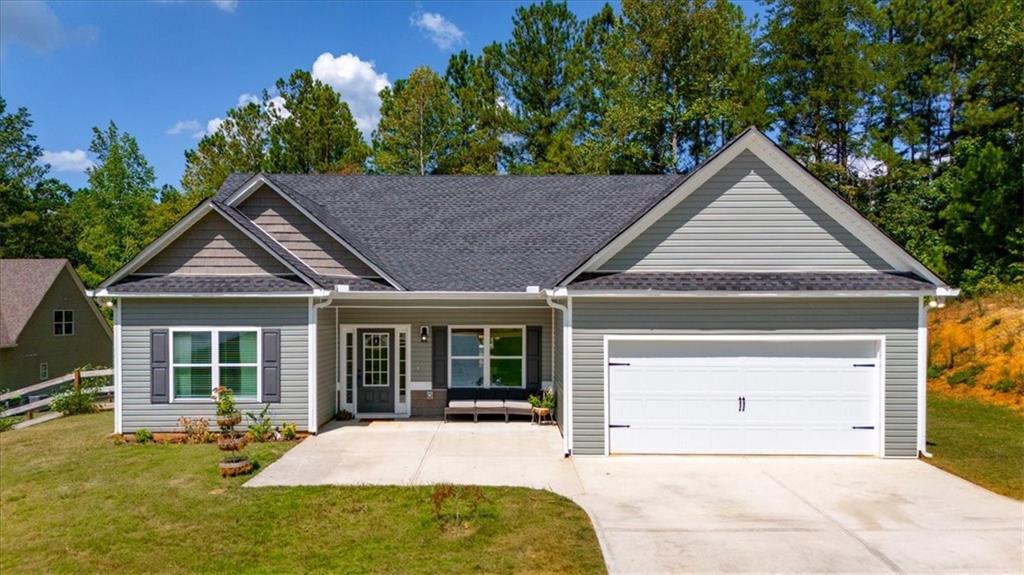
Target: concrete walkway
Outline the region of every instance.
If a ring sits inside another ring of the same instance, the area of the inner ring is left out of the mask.
[[[444,482],[546,488],[572,498],[592,516],[610,573],[1024,573],[1024,505],[992,493],[919,461],[824,457],[676,457],[668,456],[562,457],[561,438],[556,428],[519,423],[406,421],[342,424],[301,443],[245,485],[374,484],[416,485]]]

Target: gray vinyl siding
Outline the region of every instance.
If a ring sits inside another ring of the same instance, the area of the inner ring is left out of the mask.
[[[136,271],[141,274],[241,275],[266,275],[290,273],[287,267],[219,214],[211,211]]]
[[[336,346],[337,331],[337,324],[335,320],[335,309],[322,309],[318,311],[317,322],[317,414],[318,427],[335,416],[336,412],[336,374],[338,354]]]
[[[411,382],[431,382],[431,343],[419,341],[419,326],[452,325],[474,326],[517,325],[542,325],[542,382],[552,382],[551,355],[552,343],[551,308],[543,304],[518,301],[456,302],[448,301],[410,301],[397,303],[381,302],[354,302],[350,305],[359,307],[339,307],[339,323],[344,324],[382,324],[411,325]]]
[[[886,336],[885,363],[885,456],[916,456],[917,393],[917,300],[909,298],[886,298],[835,300],[789,299],[758,300],[746,299],[605,299],[573,298],[573,454],[602,454],[604,450],[604,370],[603,343],[605,335],[662,334],[805,334],[882,335]]]
[[[276,425],[287,422],[296,423],[301,430],[307,430],[308,414],[308,300],[299,299],[249,299],[229,301],[210,299],[121,299],[122,345],[123,431],[127,433],[143,428],[153,431],[178,431],[177,420],[181,416],[210,418],[211,427],[215,427],[215,405],[211,402],[154,404],[150,403],[150,330],[154,328],[213,326],[252,326],[281,329],[281,402],[272,404],[270,415]],[[259,411],[263,404],[259,402],[238,402],[241,412]]]
[[[773,271],[811,270],[854,271],[891,269],[888,264],[813,203],[803,194],[749,151],[745,151],[631,242],[601,267],[602,271],[632,271],[637,272],[698,270]]]
[[[286,248],[315,270],[324,275],[377,277],[376,273],[365,263],[334,239],[317,224],[309,219],[276,192],[267,187],[262,187],[245,200],[239,207],[241,211]]]

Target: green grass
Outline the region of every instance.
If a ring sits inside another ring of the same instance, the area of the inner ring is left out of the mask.
[[[483,488],[486,499],[479,514],[457,535],[441,529],[433,517],[430,487],[339,487],[241,488],[244,478],[221,479],[215,470],[221,453],[213,445],[115,445],[108,435],[113,426],[110,413],[69,417],[0,436],[0,573],[39,572],[183,573],[198,572],[379,572],[398,573],[492,572],[497,573],[530,572],[597,573],[605,569],[593,528],[585,512],[569,500],[549,492],[519,488]],[[293,445],[274,443],[252,445],[248,452],[261,465],[267,465]]]
[[[941,468],[994,491],[1024,501],[1024,416],[1016,409],[983,403],[973,398],[954,398],[931,392],[928,398],[928,447],[934,457],[927,461]]]

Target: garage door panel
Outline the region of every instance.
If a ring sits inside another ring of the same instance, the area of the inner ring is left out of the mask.
[[[610,343],[609,396],[610,448],[611,452],[654,453],[762,453],[869,454],[878,452],[878,394],[877,343],[870,341],[789,342],[684,341],[631,341]]]

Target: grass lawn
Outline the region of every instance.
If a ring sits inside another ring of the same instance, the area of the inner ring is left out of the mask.
[[[928,395],[928,446],[934,457],[925,461],[991,490],[1024,501],[1024,418],[1019,411],[1012,408],[984,403],[972,398],[953,398],[934,392]]]
[[[549,492],[519,488],[483,488],[486,499],[475,516],[460,530],[442,530],[434,518],[430,487],[316,487],[242,488],[243,478],[221,479],[215,468],[221,454],[214,445],[116,445],[107,436],[113,428],[111,413],[64,418],[23,430],[0,433],[0,573],[37,572],[181,573],[194,572],[395,572],[410,573],[483,572],[505,573],[520,572],[595,573],[605,570],[595,533],[585,512],[569,500]],[[250,455],[264,467],[291,447],[291,443],[257,444],[249,448]]]

